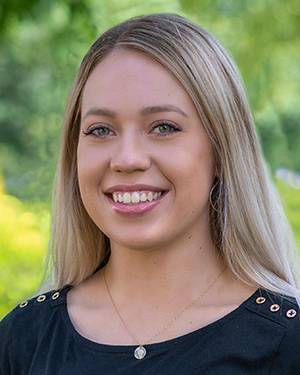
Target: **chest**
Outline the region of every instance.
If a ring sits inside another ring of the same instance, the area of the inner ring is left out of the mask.
[[[104,375],[109,374],[120,375],[151,374],[172,375],[180,374],[231,375],[272,374],[271,367],[284,333],[284,328],[278,325],[274,330],[274,325],[267,321],[262,325],[248,317],[246,322],[243,316],[217,324],[218,322],[193,333],[165,342],[146,346],[147,354],[144,359],[138,360],[133,357],[134,346],[117,346],[97,344],[75,333],[71,335],[57,330],[53,333],[50,341],[48,335],[41,340],[28,368],[23,367],[17,374],[40,375],[58,375],[62,374],[83,375]]]

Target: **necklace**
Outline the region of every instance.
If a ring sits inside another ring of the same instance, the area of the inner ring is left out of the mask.
[[[104,279],[107,291],[109,295],[112,304],[121,321],[128,332],[137,343],[138,345],[134,351],[134,357],[139,360],[144,358],[146,356],[147,352],[144,346],[151,342],[155,338],[168,329],[170,325],[176,321],[186,310],[192,306],[198,301],[210,290],[220,277],[225,270],[224,268],[214,280],[213,283],[209,285],[207,289],[193,301],[181,310],[171,321],[143,344],[140,344],[139,340],[135,336],[129,328],[125,321],[124,321],[115,304],[109,289],[105,274],[105,268],[103,272]]]

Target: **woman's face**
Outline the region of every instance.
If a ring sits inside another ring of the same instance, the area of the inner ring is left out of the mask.
[[[155,60],[138,52],[122,51],[114,51],[97,66],[88,79],[83,92],[81,128],[78,147],[78,174],[81,196],[86,209],[95,224],[115,243],[128,248],[137,249],[153,249],[162,247],[193,233],[199,233],[199,227],[209,232],[209,193],[215,173],[214,157],[211,143],[190,97],[175,77]]]

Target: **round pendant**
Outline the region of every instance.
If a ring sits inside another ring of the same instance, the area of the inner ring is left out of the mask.
[[[141,360],[139,359],[143,359],[146,356],[147,352],[145,348],[142,346],[137,347],[134,351],[134,356],[135,358]]]

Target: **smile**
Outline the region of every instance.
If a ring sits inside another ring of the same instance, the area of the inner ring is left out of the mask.
[[[130,205],[135,205],[140,203],[151,202],[157,199],[161,196],[163,192],[155,192],[151,191],[147,192],[141,192],[135,191],[133,192],[114,192],[112,195],[114,202],[123,203],[121,204]]]

